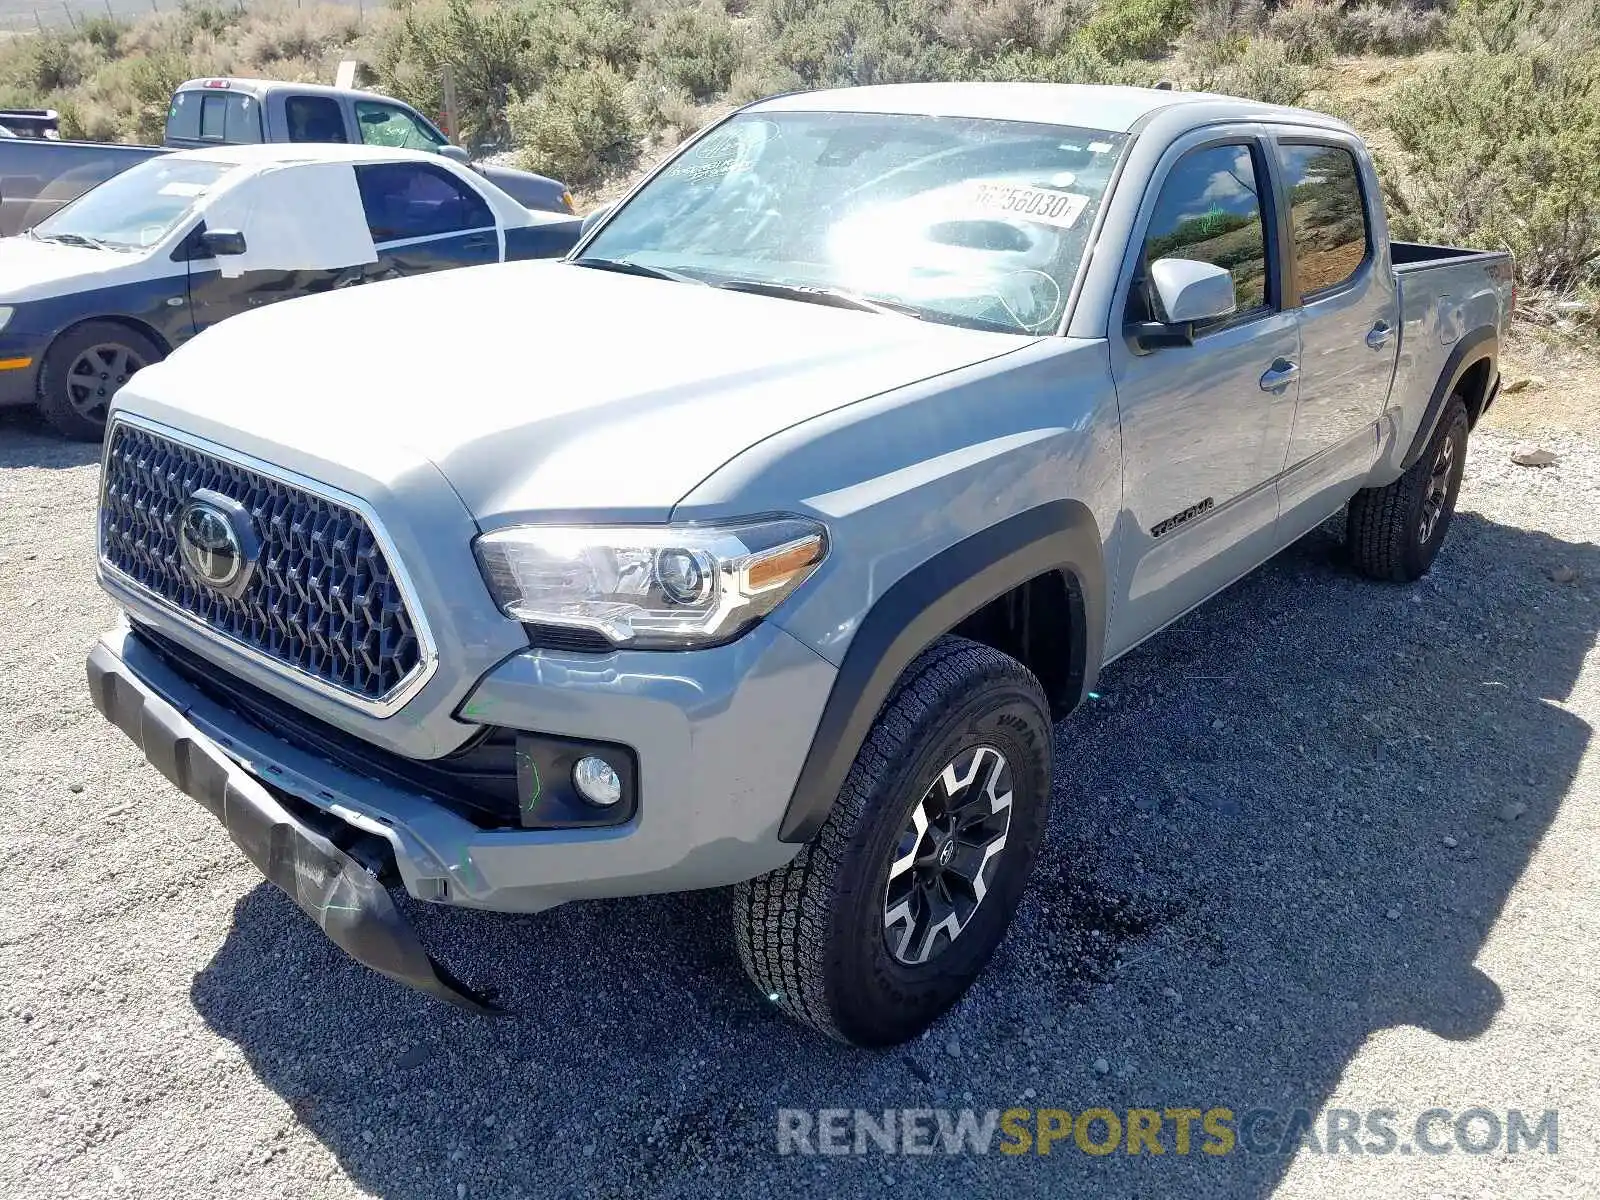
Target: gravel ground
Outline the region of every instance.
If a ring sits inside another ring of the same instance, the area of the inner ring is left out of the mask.
[[[1413,588],[1364,584],[1338,565],[1338,537],[1321,530],[1106,672],[1100,702],[1062,725],[1051,844],[1009,942],[965,1003],[912,1048],[879,1055],[841,1049],[775,1017],[742,981],[718,893],[572,906],[535,917],[417,912],[424,934],[467,979],[499,983],[519,1015],[494,1022],[455,1014],[351,964],[245,863],[207,813],[172,790],[86,701],[81,661],[114,610],[92,583],[93,456],[14,416],[0,418],[0,871],[9,896],[0,918],[0,1193],[8,1197],[499,1197],[560,1195],[883,1195],[909,1184],[952,1195],[1586,1197],[1599,1195],[1600,995],[1600,760],[1590,741],[1600,710],[1600,438],[1572,433],[1547,438],[1562,462],[1542,471],[1510,465],[1510,434],[1479,431],[1450,544],[1432,576]],[[1154,1108],[1397,1109],[1402,1132],[1422,1108],[1559,1109],[1559,1153],[1084,1155],[1065,1141],[1049,1156],[778,1156],[777,1109],[964,1107]]]

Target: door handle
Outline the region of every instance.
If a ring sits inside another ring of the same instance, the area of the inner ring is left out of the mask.
[[[1260,378],[1260,389],[1269,392],[1278,392],[1284,390],[1298,378],[1299,368],[1295,362],[1284,358],[1278,358]]]
[[[1393,335],[1393,328],[1385,321],[1379,320],[1366,335],[1366,343],[1372,350],[1381,350],[1386,346]]]

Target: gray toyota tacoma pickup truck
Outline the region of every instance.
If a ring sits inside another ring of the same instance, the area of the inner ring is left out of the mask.
[[[112,406],[99,521],[99,576],[127,614],[87,660],[93,701],[177,787],[213,812],[245,854],[352,956],[395,979],[470,1008],[499,1006],[429,955],[392,902],[390,887],[437,905],[529,913],[568,901],[731,885],[732,932],[746,971],[771,1004],[840,1040],[882,1046],[914,1036],[961,996],[1003,938],[1046,830],[1057,722],[1088,697],[1102,667],[1343,509],[1354,568],[1378,580],[1414,581],[1434,562],[1450,524],[1470,432],[1497,394],[1496,353],[1514,298],[1506,255],[1391,243],[1369,154],[1347,126],[1318,114],[1199,94],[1057,85],[924,84],[784,96],[751,105],[699,135],[594,223],[566,260],[475,268],[284,303],[225,322],[134,377]],[[454,356],[366,352],[423,310]]]

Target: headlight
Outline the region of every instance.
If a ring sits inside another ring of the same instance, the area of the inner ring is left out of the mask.
[[[4,329],[14,313],[14,307],[0,306],[0,330]]]
[[[518,526],[481,536],[473,547],[491,593],[506,615],[527,623],[597,631],[615,645],[680,648],[729,641],[775,608],[817,568],[827,552],[826,530],[817,522],[789,517],[727,525],[614,527]]]

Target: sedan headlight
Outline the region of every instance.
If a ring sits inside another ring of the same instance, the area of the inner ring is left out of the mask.
[[[9,306],[0,306],[0,330],[4,329],[14,313],[14,308]]]
[[[728,642],[775,608],[817,568],[827,552],[826,530],[818,522],[785,517],[727,525],[610,527],[515,526],[479,537],[474,548],[490,591],[506,615],[530,624],[592,630],[618,646],[680,648]]]

